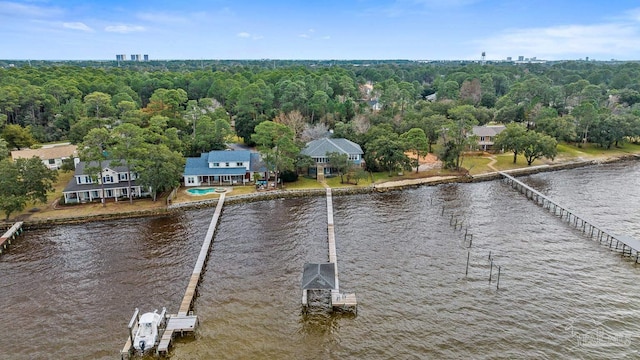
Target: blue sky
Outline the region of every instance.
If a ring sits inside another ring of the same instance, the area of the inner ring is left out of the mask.
[[[285,0],[152,0],[0,0],[0,59],[87,60],[111,60],[118,54],[149,54],[151,59],[409,59],[479,59],[483,50],[489,59],[502,59],[521,56],[552,60],[587,58],[601,60],[640,60],[640,4],[634,1],[490,0],[310,0],[303,1]]]

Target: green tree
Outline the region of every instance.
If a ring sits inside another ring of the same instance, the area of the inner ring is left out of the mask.
[[[258,148],[262,155],[268,169],[274,172],[275,176],[275,183],[278,184],[278,175],[280,171],[289,170],[295,170],[296,158],[300,151],[295,143],[293,131],[285,125],[276,123],[271,121],[264,121],[257,125],[252,139],[258,146]]]
[[[366,145],[367,152],[366,153],[368,159],[367,166],[376,164],[383,170],[388,171],[389,176],[399,169],[411,169],[411,164],[409,158],[406,156],[404,144],[397,134],[393,133],[380,136],[369,142]]]
[[[457,100],[459,96],[459,84],[455,81],[448,81],[443,84],[441,88],[438,89],[437,95],[438,99],[444,99]]]
[[[328,165],[333,169],[337,171],[341,179],[341,183],[344,183],[344,176],[348,171],[351,165],[348,154],[344,153],[332,152],[327,153]]]
[[[468,136],[471,132],[472,127],[477,124],[475,116],[471,110],[469,104],[452,108],[448,111],[453,119],[444,126],[445,130],[442,134],[445,145],[440,156],[452,161],[444,161],[445,168],[450,168],[459,169],[462,162],[462,158],[464,153],[464,149],[470,147],[476,141],[476,137]]]
[[[226,148],[226,140],[232,133],[229,123],[224,119],[219,119],[211,120],[209,116],[203,115],[200,119],[196,127],[196,135],[193,141],[192,149],[193,148],[192,154],[194,154],[207,152],[213,150],[222,150]]]
[[[0,160],[1,160],[6,157],[10,154],[6,140],[3,139],[5,138],[0,138]]]
[[[578,135],[580,141],[585,143],[589,141],[589,132],[591,127],[595,124],[598,119],[598,114],[597,110],[593,104],[588,102],[585,102],[577,106],[571,111],[571,115],[575,118],[576,122],[576,131]]]
[[[6,125],[2,132],[2,136],[10,149],[17,148],[17,149],[26,148],[34,144],[35,140],[32,136],[29,125],[25,128],[19,125],[15,124]]]
[[[181,118],[182,110],[184,105],[188,99],[186,91],[182,89],[169,89],[161,88],[154,91],[146,108],[145,111],[151,115],[160,115],[165,116],[171,120]]]
[[[182,155],[163,144],[147,144],[145,150],[146,155],[140,164],[139,168],[137,181],[139,185],[149,187],[153,201],[157,201],[157,195],[163,192],[174,188],[180,185],[180,181],[184,168],[184,159]]]
[[[28,201],[46,203],[47,199],[47,193],[53,190],[53,184],[57,178],[57,173],[48,169],[39,158],[34,157],[29,159],[18,159],[14,162],[7,158],[0,161],[0,208],[5,214],[7,221],[11,214],[24,209]]]
[[[84,102],[86,110],[88,116],[100,119],[110,116],[114,113],[114,109],[111,103],[111,95],[101,92],[94,92],[89,94],[84,97]]]
[[[364,169],[360,166],[354,165],[349,168],[349,169],[346,176],[347,178],[347,182],[350,183],[351,179],[353,179],[356,186],[357,184],[358,186],[359,181],[367,177],[369,175],[368,174],[365,169]]]
[[[36,202],[45,203],[47,202],[47,193],[54,191],[53,185],[57,179],[57,172],[48,169],[41,159],[36,157],[26,159],[22,158],[15,161],[16,166],[20,175],[20,179],[23,193],[27,196],[28,200]]]
[[[438,155],[440,159],[443,163],[444,167],[448,169],[459,169],[461,155],[464,150],[462,145],[453,140],[449,140],[445,142]]]
[[[0,160],[0,208],[5,214],[5,220],[8,220],[11,214],[24,209],[28,200],[21,183],[20,173],[15,163],[9,159]]]
[[[102,192],[101,201],[104,207],[105,205],[106,207],[103,176],[104,166],[112,141],[109,131],[104,128],[91,129],[87,135],[86,135],[80,148],[80,159],[86,162],[85,172],[92,177],[93,181],[97,181],[100,183]]]
[[[143,134],[144,130],[134,124],[124,123],[113,129],[113,134],[114,143],[111,150],[112,156],[116,161],[111,164],[121,164],[127,168],[128,196],[131,204],[133,200],[133,193],[131,184],[132,178],[132,169],[137,169],[138,165],[141,161],[144,153],[143,147],[144,139]]]
[[[523,139],[523,146],[522,150],[528,165],[531,165],[536,159],[544,157],[549,158],[553,160],[557,154],[557,141],[552,137],[533,131],[527,131]]]
[[[420,157],[426,156],[428,152],[429,146],[428,139],[423,129],[417,128],[413,128],[401,135],[401,139],[405,142],[406,149],[412,152],[416,155],[416,159],[412,162],[416,168],[416,174],[419,170],[419,163]]]
[[[514,154],[513,163],[515,164],[517,160],[518,153],[522,152],[524,148],[524,138],[527,132],[526,126],[518,123],[511,123],[506,125],[506,129],[496,136],[494,143],[494,148],[513,152]]]
[[[550,108],[544,108],[534,120],[535,122],[535,130],[553,137],[560,141],[568,141],[566,142],[574,141],[576,137],[575,124],[573,117],[569,115],[560,117],[554,109]]]
[[[628,114],[610,114],[608,115],[603,115],[593,126],[591,133],[591,137],[592,141],[607,149],[611,148],[612,145],[621,142],[628,136],[633,136],[633,130],[630,130],[638,125],[635,116]]]
[[[325,115],[328,106],[329,96],[323,90],[319,90],[314,92],[313,96],[309,100],[309,108],[311,112],[311,118],[310,120],[313,124],[316,118],[320,118]]]
[[[445,125],[448,121],[445,115],[435,114],[430,116],[429,116],[424,119],[424,130],[427,137],[428,145],[428,152],[432,154],[432,145],[436,144],[439,138],[443,132]]]

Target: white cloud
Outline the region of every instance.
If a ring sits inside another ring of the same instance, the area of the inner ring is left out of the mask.
[[[309,35],[305,33],[301,34],[299,34],[298,37],[303,38],[310,38],[310,35]]]
[[[62,14],[62,10],[58,8],[52,7],[46,7],[31,5],[24,4],[15,2],[0,1],[0,14],[12,16],[16,16],[20,17],[24,16],[31,17],[52,17],[57,16]]]
[[[632,20],[635,21],[640,22],[640,8],[634,8],[636,9],[632,9],[626,12],[626,16]]]
[[[247,32],[241,32],[235,35],[237,36],[237,37],[255,40],[259,40],[263,38],[263,36],[261,35],[253,35]]]
[[[323,36],[322,38],[323,40],[327,40],[331,39],[331,37],[327,35],[328,36]]]
[[[640,28],[637,24],[621,23],[607,23],[591,25],[564,25],[541,28],[510,29],[492,37],[474,42],[489,53],[498,54],[507,54],[507,56],[535,56],[539,58],[556,59],[568,59],[562,55],[573,57],[577,54],[592,55],[611,55],[622,56],[626,54],[635,53],[640,46]]]
[[[145,27],[137,25],[127,25],[121,24],[119,25],[113,25],[105,27],[104,31],[111,32],[121,33],[124,34],[134,32],[141,32],[146,30]]]
[[[78,30],[88,32],[93,32],[94,30],[85,24],[81,22],[65,22],[61,25],[65,28],[74,30]]]

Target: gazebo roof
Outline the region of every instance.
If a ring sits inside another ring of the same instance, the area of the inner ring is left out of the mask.
[[[330,263],[314,264],[308,263],[304,265],[302,281],[302,289],[305,290],[334,289],[335,289],[335,263]]]

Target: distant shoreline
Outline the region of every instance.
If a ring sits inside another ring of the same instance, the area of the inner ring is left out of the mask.
[[[59,225],[71,225],[99,221],[119,220],[133,218],[166,216],[187,210],[213,207],[218,203],[218,198],[203,200],[170,205],[164,208],[129,212],[117,212],[105,214],[69,217],[50,219],[32,220],[24,219],[24,229],[34,229],[49,228]],[[338,188],[332,188],[333,195],[338,196],[394,191],[425,186],[433,186],[448,183],[466,183],[499,180],[502,176],[497,172],[490,172],[473,176],[437,176],[425,178],[390,181],[366,187]],[[558,164],[536,166],[502,171],[514,176],[523,176],[532,174],[584,167],[593,165],[635,160],[640,160],[640,155],[628,154],[604,159],[572,161]],[[274,199],[322,196],[326,193],[326,189],[300,189],[298,190],[280,190],[239,195],[227,195],[225,203],[230,204],[272,200]],[[14,222],[2,221],[3,225],[10,225]]]

